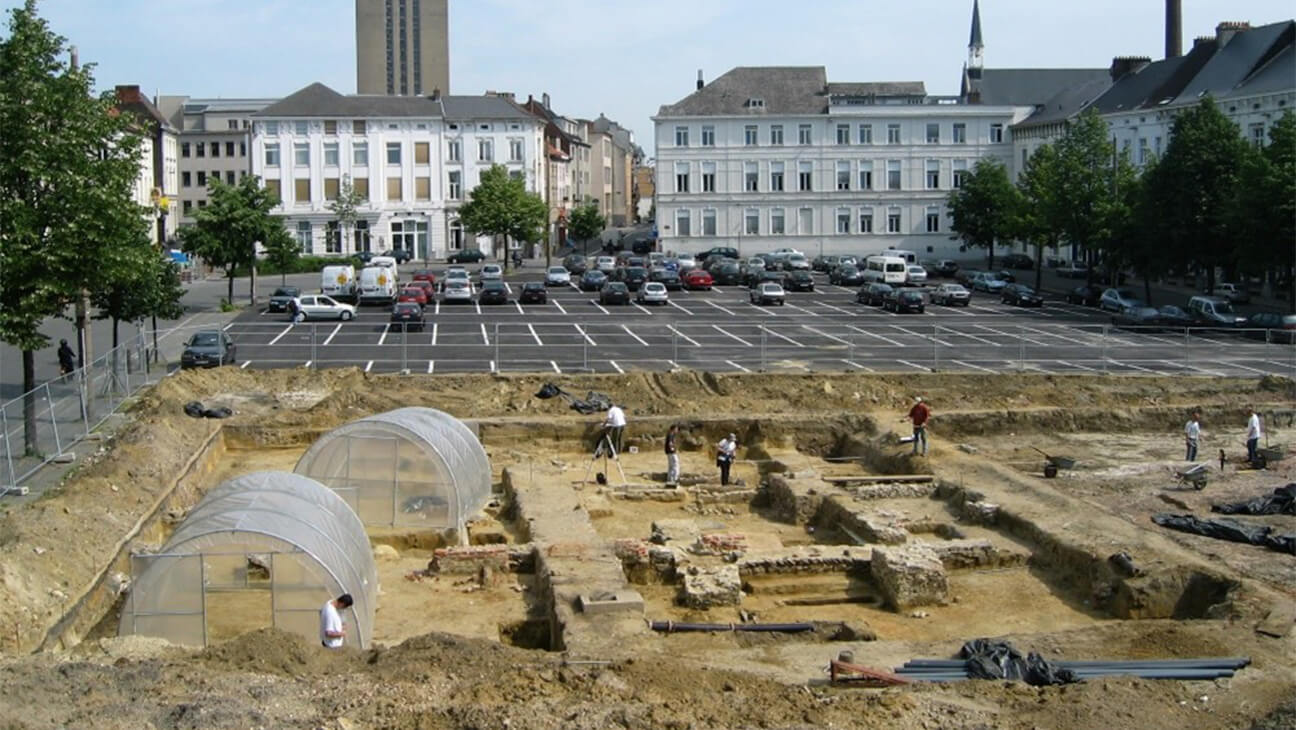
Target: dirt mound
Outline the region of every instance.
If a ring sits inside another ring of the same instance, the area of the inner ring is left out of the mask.
[[[338,651],[327,649],[298,635],[271,628],[266,628],[247,633],[224,643],[203,649],[196,657],[200,663],[221,669],[288,676],[315,676],[327,671],[337,671],[338,655],[343,657],[342,661],[358,659],[360,652],[353,650]]]

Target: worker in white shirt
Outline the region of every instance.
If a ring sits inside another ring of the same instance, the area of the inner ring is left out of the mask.
[[[731,433],[717,444],[717,465],[720,470],[721,485],[728,485],[730,470],[736,454],[737,445],[735,434]]]
[[[349,608],[353,605],[353,598],[349,593],[345,593],[334,599],[327,601],[321,609],[320,614],[320,637],[322,645],[327,648],[335,649],[343,646],[346,633],[346,623],[342,620],[340,612]]]
[[[1200,411],[1193,411],[1190,418],[1185,427],[1186,451],[1186,460],[1190,462],[1195,462],[1198,452],[1198,446],[1201,432],[1200,423]]]
[[[609,442],[613,449],[613,456],[619,455],[622,450],[622,436],[627,422],[625,414],[622,408],[614,403],[608,408],[604,422],[604,436],[608,438]]]
[[[1263,433],[1260,419],[1255,409],[1252,407],[1248,409],[1249,416],[1247,426],[1246,441],[1248,462],[1254,464],[1257,459],[1257,455],[1258,443]]]

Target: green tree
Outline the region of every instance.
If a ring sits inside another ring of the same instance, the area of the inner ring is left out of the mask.
[[[1164,156],[1146,175],[1148,220],[1146,230],[1151,243],[1174,253],[1183,265],[1205,268],[1208,290],[1213,290],[1217,266],[1235,271],[1238,256],[1234,210],[1247,148],[1237,128],[1208,96],[1198,104],[1179,113],[1174,122],[1171,137]]]
[[[1253,274],[1264,274],[1270,282],[1285,282],[1288,289],[1288,306],[1296,312],[1296,289],[1293,280],[1296,275],[1296,114],[1289,110],[1270,127],[1268,144],[1259,150],[1249,148],[1244,157],[1234,207],[1235,213],[1234,223],[1240,258],[1245,272]]]
[[[266,259],[281,270],[281,284],[286,284],[286,272],[302,254],[300,243],[282,226],[276,226],[266,231],[265,236],[262,240],[262,247]]]
[[[247,176],[234,185],[228,185],[213,179],[209,186],[209,205],[196,211],[194,225],[181,229],[182,250],[203,258],[210,266],[224,268],[228,282],[227,299],[232,304],[236,272],[241,265],[254,272],[256,242],[276,242],[277,231],[284,231],[282,222],[270,214],[270,210],[279,204],[278,198],[262,187],[257,176]]]
[[[359,218],[359,207],[366,202],[366,198],[356,191],[349,175],[343,175],[337,197],[329,206],[330,211],[336,216],[342,228],[341,232],[343,237],[342,254],[347,254],[347,241],[352,238],[351,234]]]
[[[129,115],[114,114],[115,98],[111,93],[94,97],[92,67],[76,67],[63,60],[67,55],[65,40],[50,31],[46,22],[38,16],[35,0],[31,0],[9,12],[8,36],[0,42],[0,270],[0,338],[22,351],[24,392],[35,389],[35,352],[49,342],[39,329],[42,322],[122,274],[104,254],[127,242],[117,239],[133,220],[142,223],[144,210],[132,201],[133,185],[139,174],[140,142]],[[24,401],[25,449],[35,452],[35,399],[31,394]],[[83,348],[83,360],[89,360],[88,348]]]
[[[1016,236],[1027,242],[1034,248],[1036,268],[1035,275],[1035,289],[1041,286],[1043,251],[1046,246],[1056,251],[1060,238],[1060,233],[1055,223],[1058,218],[1057,182],[1059,160],[1056,148],[1051,144],[1044,144],[1032,154],[1017,182],[1017,186],[1021,196],[1013,227]]]
[[[1009,236],[1016,230],[1021,201],[1020,193],[1009,179],[1006,167],[998,160],[985,159],[978,161],[961,186],[950,193],[948,199],[952,230],[960,235],[967,246],[987,248],[989,267],[994,267],[994,247],[997,239]]]
[[[134,247],[123,251],[119,264],[130,273],[120,277],[92,294],[91,301],[98,311],[94,318],[112,320],[112,345],[115,349],[119,343],[119,322],[138,321],[150,316],[176,320],[185,310],[179,302],[184,293],[176,265],[162,257],[154,246],[147,245]]]
[[[1063,239],[1079,248],[1091,265],[1091,276],[1101,254],[1111,252],[1113,226],[1127,214],[1128,199],[1119,191],[1117,175],[1122,163],[1111,140],[1106,122],[1091,107],[1068,126],[1066,134],[1056,142],[1057,154],[1057,172],[1053,179],[1055,187],[1052,194],[1056,204],[1050,209],[1049,222]],[[1103,264],[1111,269],[1112,262]]]
[[[585,244],[590,240],[600,235],[606,227],[606,219],[599,211],[597,206],[590,203],[585,203],[576,208],[571,214],[569,222],[569,232],[577,240]]]
[[[470,192],[470,200],[460,208],[459,215],[465,229],[475,234],[496,237],[504,237],[506,246],[510,239],[527,242],[539,241],[544,234],[548,218],[548,208],[540,196],[526,191],[524,180],[510,177],[505,167],[494,165],[482,173],[480,183]],[[508,268],[508,254],[503,257],[503,265]]]

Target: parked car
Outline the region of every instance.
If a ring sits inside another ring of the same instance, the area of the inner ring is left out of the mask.
[[[829,275],[829,280],[830,284],[842,286],[858,286],[864,282],[864,275],[855,265],[841,265],[831,271]]]
[[[1296,342],[1296,314],[1284,314],[1273,312],[1261,312],[1249,316],[1242,326],[1247,330],[1243,333],[1247,338],[1260,339],[1269,342],[1292,344]]]
[[[982,291],[994,294],[998,294],[1008,283],[998,276],[998,272],[979,272],[971,279],[971,288],[975,291]]]
[[[698,261],[694,255],[690,254],[679,254],[675,257],[681,272],[686,272],[696,268]]]
[[[616,269],[617,265],[615,257],[605,255],[596,257],[594,268],[606,274],[609,274]]]
[[[1103,291],[1101,288],[1090,285],[1083,285],[1074,288],[1067,292],[1065,299],[1068,303],[1086,306],[1099,306]]]
[[[1246,304],[1250,302],[1249,294],[1244,285],[1231,283],[1216,283],[1214,292],[1216,296],[1220,296],[1225,298],[1230,302],[1236,304]]]
[[[906,284],[910,286],[921,286],[926,284],[928,275],[926,269],[920,265],[908,265],[906,273]]]
[[[1001,257],[1001,264],[1006,268],[1020,270],[1033,270],[1035,266],[1034,260],[1027,255],[1019,253],[1010,253]]]
[[[1245,320],[1237,314],[1228,300],[1222,297],[1214,296],[1192,296],[1189,301],[1188,311],[1199,325],[1232,327],[1241,325]]]
[[[1160,323],[1158,311],[1155,307],[1148,306],[1137,300],[1132,303],[1124,306],[1111,317],[1111,323],[1116,326],[1142,329],[1146,331],[1151,331],[1157,328]]]
[[[666,305],[668,302],[668,295],[666,287],[662,283],[649,281],[643,284],[639,289],[636,296],[636,302],[640,304],[653,304]]]
[[[920,292],[909,289],[898,289],[894,288],[883,296],[882,308],[897,313],[925,313],[925,299]]]
[[[970,306],[971,293],[966,288],[959,284],[953,283],[944,283],[933,289],[930,295],[932,305],[939,304],[949,306]]]
[[[478,275],[478,281],[480,285],[484,285],[487,281],[502,281],[503,275],[503,268],[498,264],[484,264],[480,269]]]
[[[691,290],[708,290],[712,289],[713,283],[713,277],[707,272],[701,269],[693,269],[685,274],[683,278],[684,288]]]
[[[447,279],[443,284],[442,298],[444,303],[448,304],[455,303],[467,303],[472,301],[474,293],[471,283],[465,279],[453,278],[455,279]]]
[[[545,286],[569,286],[571,283],[571,274],[565,266],[552,266],[547,269],[544,281]]]
[[[727,261],[719,265],[711,272],[716,285],[741,285],[741,267],[734,261]]]
[[[508,300],[508,290],[502,280],[488,280],[482,283],[478,298],[479,304],[505,304]]]
[[[220,330],[200,330],[191,335],[184,345],[181,358],[181,368],[202,367],[216,367],[236,363],[236,346],[228,334]]]
[[[527,282],[523,284],[518,299],[519,302],[525,304],[542,304],[547,303],[547,291],[543,282]]]
[[[624,282],[617,281],[607,281],[600,290],[599,295],[599,304],[605,305],[616,304],[626,305],[630,303],[630,291]]]
[[[572,254],[565,257],[562,261],[562,266],[572,275],[578,276],[582,274],[589,268],[587,258],[579,254]]]
[[[1077,261],[1072,262],[1068,262],[1058,267],[1055,271],[1059,277],[1080,279],[1088,277],[1089,269],[1085,263]]]
[[[578,285],[580,290],[590,292],[600,290],[604,284],[608,281],[608,276],[602,271],[598,269],[590,269],[583,274],[580,279]]]
[[[275,289],[269,300],[267,310],[274,313],[287,312],[293,299],[301,295],[300,287],[283,286]]]
[[[796,270],[789,273],[784,279],[784,287],[788,290],[802,292],[813,292],[815,289],[815,283],[813,274],[809,271],[805,270]]]
[[[623,283],[631,291],[637,291],[648,279],[648,273],[646,269],[641,266],[628,266],[617,271],[616,280]]]
[[[1119,312],[1126,307],[1143,304],[1133,290],[1125,288],[1108,288],[1101,293],[1099,300],[1099,308],[1105,311]]]
[[[960,269],[955,272],[954,277],[956,282],[970,289],[972,288],[972,283],[978,274],[983,273],[979,270],[973,269]]]
[[[780,306],[784,305],[786,296],[783,288],[778,284],[771,282],[758,283],[749,290],[749,299],[752,304],[760,305],[775,304]]]
[[[469,272],[461,266],[452,266],[447,269],[443,278],[440,284],[440,289],[444,291],[448,282],[453,281],[460,281],[471,284]]]
[[[401,248],[397,248],[382,252],[380,255],[394,258],[398,264],[405,264],[414,259],[413,251]]]
[[[803,254],[797,253],[790,253],[783,261],[782,267],[784,271],[804,270],[808,271],[812,268],[810,262]]]
[[[426,305],[429,302],[427,293],[424,288],[410,286],[400,290],[397,297],[397,303],[406,302],[412,302],[417,304],[421,307]]]
[[[732,259],[736,259],[740,258],[738,249],[730,247],[715,247],[699,253],[696,256],[698,260],[704,260],[710,256],[716,255]]]
[[[411,281],[414,282],[425,281],[435,285],[436,281],[436,276],[434,271],[430,269],[416,269],[411,274]]]
[[[341,303],[325,295],[302,295],[293,301],[291,311],[295,312],[293,321],[300,321],[324,319],[338,319],[342,321],[348,321],[354,318],[356,310],[354,305]]]
[[[396,331],[423,331],[425,322],[424,308],[417,303],[409,302],[399,302],[393,306],[390,321],[390,329]]]
[[[943,259],[931,263],[927,268],[930,275],[948,278],[953,277],[959,272],[959,264],[953,260]]]
[[[1019,306],[1036,307],[1042,307],[1044,302],[1043,298],[1031,288],[1023,284],[1007,284],[1001,291],[1001,303]]]
[[[819,272],[828,273],[837,263],[840,257],[833,255],[820,255],[811,260],[811,265],[813,270]]]
[[[740,265],[740,279],[743,286],[749,287],[760,280],[761,275],[765,273],[767,269],[762,265],[752,265],[746,262]]]
[[[433,282],[425,279],[411,281],[406,288],[420,288],[425,292],[428,301],[434,301],[436,289]]]
[[[677,291],[683,289],[683,283],[679,274],[675,271],[665,268],[655,268],[650,272],[649,277],[650,281],[660,283],[669,291]]]
[[[1158,323],[1165,327],[1174,328],[1185,328],[1190,327],[1193,323],[1192,315],[1180,307],[1173,305],[1163,305],[1157,307],[1158,317]]]
[[[893,287],[887,284],[880,282],[874,282],[861,286],[857,294],[857,302],[868,305],[879,306],[881,305],[886,294],[893,291]]]
[[[450,254],[447,258],[447,263],[453,263],[464,264],[481,262],[486,259],[486,254],[478,249],[461,249]]]

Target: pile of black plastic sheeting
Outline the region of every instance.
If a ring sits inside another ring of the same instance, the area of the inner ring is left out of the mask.
[[[1224,514],[1273,515],[1296,515],[1296,483],[1291,483],[1275,489],[1270,494],[1245,501],[1223,504],[1213,504],[1211,508],[1212,512]]]
[[[1010,643],[986,639],[977,639],[964,644],[957,659],[912,659],[894,670],[897,675],[911,681],[934,682],[949,682],[970,679],[999,679],[1024,681],[1035,686],[1066,684],[1104,676],[1130,676],[1149,679],[1205,680],[1232,677],[1236,671],[1249,665],[1250,657],[1229,657],[1170,659],[1049,661],[1032,652],[1024,658]]]
[[[1177,531],[1205,536],[1217,539],[1261,546],[1279,552],[1296,555],[1296,533],[1278,533],[1270,526],[1243,522],[1227,518],[1204,520],[1192,515],[1179,515],[1162,513],[1153,516],[1152,520],[1158,525]]]

